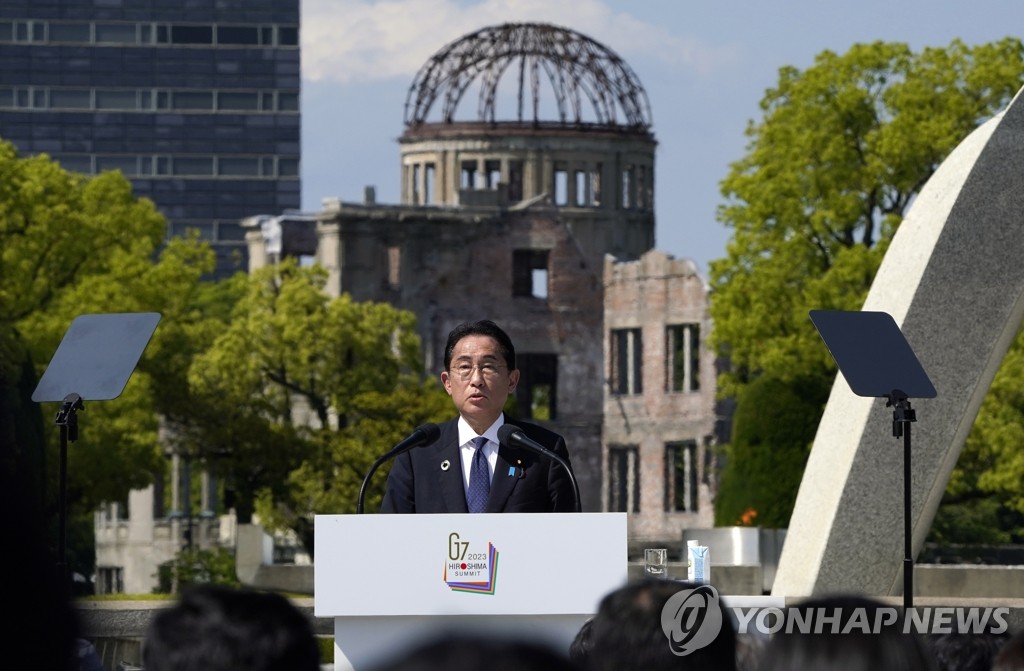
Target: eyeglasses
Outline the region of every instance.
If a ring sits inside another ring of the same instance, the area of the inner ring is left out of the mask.
[[[451,372],[458,376],[463,381],[468,381],[472,376],[474,370],[479,370],[480,374],[486,379],[492,379],[496,377],[505,366],[492,362],[482,362],[477,364],[473,364],[466,362],[462,362],[451,368]]]

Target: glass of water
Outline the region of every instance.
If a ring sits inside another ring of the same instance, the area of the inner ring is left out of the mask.
[[[660,579],[668,579],[667,562],[667,549],[663,548],[647,548],[644,553],[645,567],[645,576],[649,578]]]

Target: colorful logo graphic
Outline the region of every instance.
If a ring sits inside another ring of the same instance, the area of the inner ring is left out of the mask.
[[[491,595],[495,593],[498,558],[498,552],[492,543],[487,542],[487,552],[476,552],[471,550],[469,541],[463,541],[457,532],[449,534],[448,555],[444,565],[443,579],[452,591]]]

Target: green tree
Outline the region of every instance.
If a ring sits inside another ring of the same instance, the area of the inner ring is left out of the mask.
[[[932,528],[929,540],[938,543],[1024,543],[1024,453],[1021,449],[1024,438],[1024,330],[1020,330],[1004,360],[983,402],[948,485]]]
[[[362,477],[377,456],[399,440],[414,426],[451,414],[450,404],[439,383],[425,379],[413,314],[383,304],[354,302],[347,294],[333,299],[324,292],[326,273],[321,267],[301,268],[287,261],[254,273],[230,324],[208,350],[194,360],[189,372],[189,385],[208,413],[220,418],[221,428],[205,422],[207,430],[183,437],[179,448],[194,453],[209,469],[225,478],[235,494],[235,507],[250,514],[257,506],[263,522],[273,527],[294,529],[306,549],[312,553],[312,514],[353,512]],[[380,481],[367,498],[369,510],[380,505]],[[250,515],[240,513],[240,521],[247,522]]]
[[[207,550],[186,549],[179,552],[175,558],[160,565],[157,572],[158,586],[153,593],[180,593],[192,585],[206,583],[215,583],[239,588],[241,584],[236,572],[236,563],[234,554],[226,548],[215,548]]]
[[[928,48],[916,54],[902,43],[856,44],[843,56],[826,50],[804,71],[791,67],[780,68],[778,84],[767,91],[761,103],[763,120],[749,123],[747,155],[732,165],[721,186],[724,199],[717,218],[733,231],[725,256],[710,265],[712,341],[718,353],[729,358],[732,367],[719,378],[721,394],[736,398],[761,374],[785,382],[832,379],[837,369],[808,318],[810,309],[860,309],[892,236],[916,195],[948,154],[981,123],[1004,108],[1024,83],[1024,47],[1018,39],[1011,38],[970,48],[957,39],[945,48]]]
[[[164,323],[177,320],[174,307],[193,291],[200,274],[213,266],[212,253],[197,241],[175,241],[161,250],[167,224],[149,200],[134,198],[129,181],[116,172],[89,177],[68,172],[45,156],[21,158],[10,144],[0,141],[0,391],[0,433],[14,449],[4,452],[21,478],[37,482],[37,500],[25,502],[28,510],[36,502],[46,523],[53,523],[60,514],[56,507],[58,437],[52,421],[60,404],[31,402],[31,392],[74,318],[82,314],[155,311],[165,314]],[[94,404],[87,400],[80,416],[78,440],[69,445],[67,476],[68,520],[90,519],[88,515],[100,502],[126,499],[129,489],[147,485],[164,466],[158,456],[153,398],[169,391],[155,388],[145,373],[136,372],[119,399]]]
[[[726,450],[726,468],[723,473],[715,503],[715,524],[721,526],[753,523],[766,528],[787,528],[811,445],[817,428],[819,408],[827,399],[830,388],[819,378],[786,382],[767,376],[761,376],[743,389],[734,418],[736,429]]]

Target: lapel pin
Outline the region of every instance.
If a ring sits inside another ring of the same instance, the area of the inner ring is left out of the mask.
[[[516,470],[514,466],[510,466],[508,472],[508,476],[512,478],[515,474],[515,470]]]
[[[442,471],[446,471],[450,469],[450,464],[449,460],[445,460],[441,462],[441,467]]]

